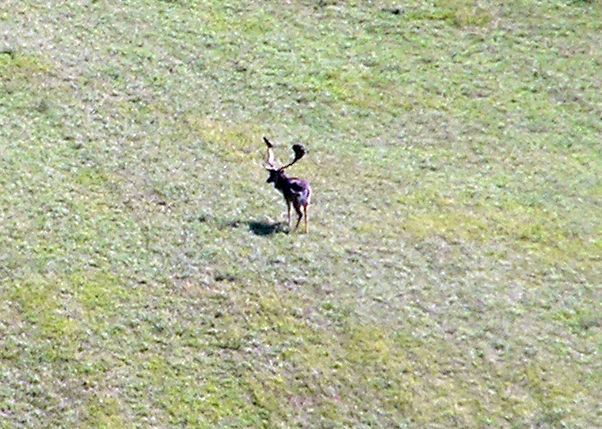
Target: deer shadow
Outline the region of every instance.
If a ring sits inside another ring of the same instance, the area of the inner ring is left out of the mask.
[[[249,221],[247,223],[251,232],[256,235],[261,236],[266,236],[281,232],[288,233],[288,232],[284,227],[284,223],[278,222],[273,223],[262,221]]]
[[[239,228],[242,226],[246,225],[253,234],[260,236],[269,236],[278,233],[290,233],[284,222],[269,222],[261,220],[243,220],[239,219],[229,220],[218,220],[209,215],[201,215],[195,218],[200,222],[213,224],[218,230],[235,229]]]

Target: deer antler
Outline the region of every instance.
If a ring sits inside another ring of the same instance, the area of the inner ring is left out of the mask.
[[[300,144],[293,144],[292,148],[295,154],[293,161],[288,164],[285,166],[279,169],[283,170],[291,166],[299,160],[305,155],[305,151],[304,147]]]
[[[265,163],[270,168],[275,168],[274,165],[274,158],[273,145],[264,135],[263,139],[267,146],[267,155]]]

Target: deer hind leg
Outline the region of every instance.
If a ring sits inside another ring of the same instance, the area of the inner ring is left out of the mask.
[[[296,202],[294,203],[294,207],[297,213],[298,218],[297,221],[295,228],[296,229],[297,229],[301,220],[303,216],[300,205]]]
[[[304,222],[305,232],[307,235],[308,231],[308,209],[309,209],[308,205],[304,205],[303,207],[304,215]]]

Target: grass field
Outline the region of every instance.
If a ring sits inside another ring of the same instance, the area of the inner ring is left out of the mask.
[[[308,0],[278,2],[195,0],[54,1],[4,0],[0,12],[0,427],[555,427],[602,428],[602,5],[601,1],[370,1]],[[304,143],[309,153],[290,172],[310,179],[315,194],[307,236],[279,226],[286,218],[284,200],[265,180],[263,134],[278,142],[277,156],[285,163],[292,143]]]

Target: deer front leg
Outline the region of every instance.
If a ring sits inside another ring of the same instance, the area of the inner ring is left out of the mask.
[[[287,206],[287,211],[288,227],[290,231],[291,225],[291,202],[288,200],[286,200]]]
[[[303,217],[303,214],[300,207],[296,202],[294,205],[294,207],[297,213],[298,218],[296,223],[295,230],[298,228],[300,222],[302,217]]]

